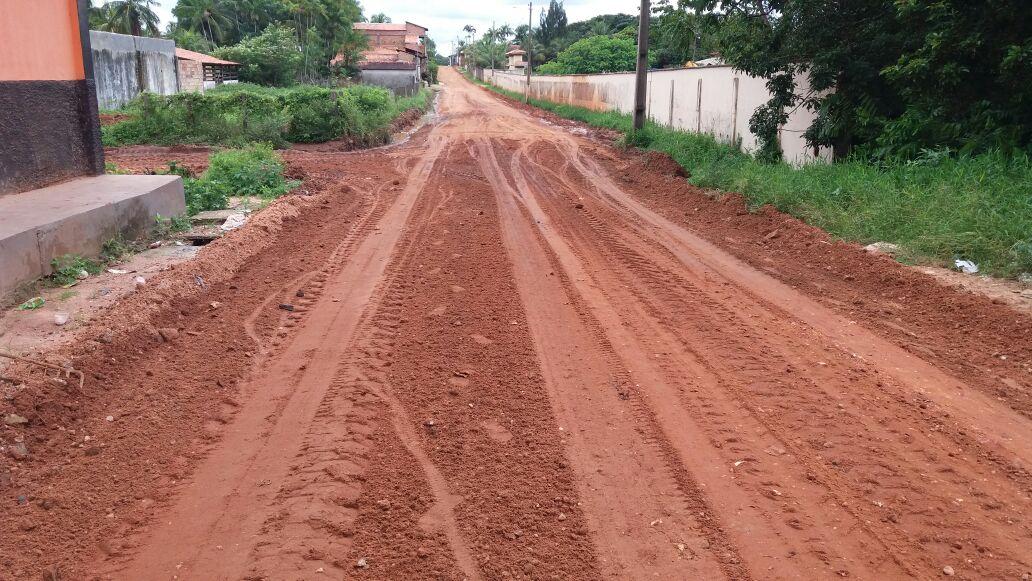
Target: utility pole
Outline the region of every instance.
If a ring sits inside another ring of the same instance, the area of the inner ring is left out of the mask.
[[[491,54],[492,66],[492,74],[496,67],[496,59],[495,40],[496,34],[495,25],[495,21],[492,21],[492,25],[490,31],[489,37]]]
[[[648,50],[650,15],[650,0],[641,0],[638,37],[638,47],[636,71],[635,98],[635,103],[633,115],[633,128],[636,132],[645,126],[646,108],[648,63]]]
[[[532,0],[528,4],[528,28],[526,38],[525,40],[526,44],[527,61],[525,69],[526,69],[526,79],[525,102],[529,104],[530,97],[532,66],[532,24],[533,4]]]

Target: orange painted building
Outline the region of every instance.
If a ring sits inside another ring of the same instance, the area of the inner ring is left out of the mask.
[[[103,152],[100,144],[95,91],[89,42],[87,0],[2,0],[0,11],[0,194],[29,190],[74,177],[103,173]]]

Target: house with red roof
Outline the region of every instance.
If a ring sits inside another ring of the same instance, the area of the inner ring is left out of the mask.
[[[397,93],[407,95],[417,92],[428,72],[428,56],[425,43],[427,28],[410,22],[400,23],[372,23],[360,22],[353,25],[354,29],[365,35],[368,42],[367,48],[362,52],[357,64],[360,80],[365,83],[386,87]],[[332,65],[345,61],[342,53],[333,59]]]

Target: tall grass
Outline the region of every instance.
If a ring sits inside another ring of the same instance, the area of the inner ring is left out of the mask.
[[[906,249],[905,259],[946,264],[957,258],[975,261],[983,271],[1002,276],[1015,276],[1023,272],[1032,273],[1032,159],[1026,154],[1007,156],[997,153],[957,157],[933,151],[905,164],[878,165],[857,159],[831,164],[815,163],[796,168],[784,163],[772,164],[759,162],[751,156],[709,136],[685,132],[650,124],[639,133],[631,132],[631,116],[614,112],[598,112],[573,106],[532,99],[531,104],[566,118],[625,133],[624,143],[667,153],[690,172],[693,185],[743,194],[754,209],[769,204],[841,238],[865,244],[876,241],[892,242]],[[482,83],[477,83],[512,99],[523,100],[523,95]]]
[[[429,104],[430,92],[425,90],[412,97],[397,98],[385,89],[363,85],[332,89],[305,85],[286,88],[271,88],[243,84],[222,86],[204,93],[183,93],[166,96],[143,94],[126,107],[131,119],[102,128],[104,146],[117,146],[137,144],[199,144],[241,146],[255,141],[281,146],[289,142],[320,142],[343,138],[352,140],[360,146],[382,144],[388,142],[390,124],[398,115],[412,108],[425,109]]]

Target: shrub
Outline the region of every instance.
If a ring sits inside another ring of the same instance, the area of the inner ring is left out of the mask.
[[[188,212],[194,214],[201,211],[222,209],[227,206],[229,198],[233,196],[252,196],[270,199],[283,195],[295,187],[297,182],[286,180],[283,175],[283,165],[279,157],[268,144],[255,144],[243,149],[221,151],[211,155],[208,168],[199,179],[185,178],[184,183]]]

